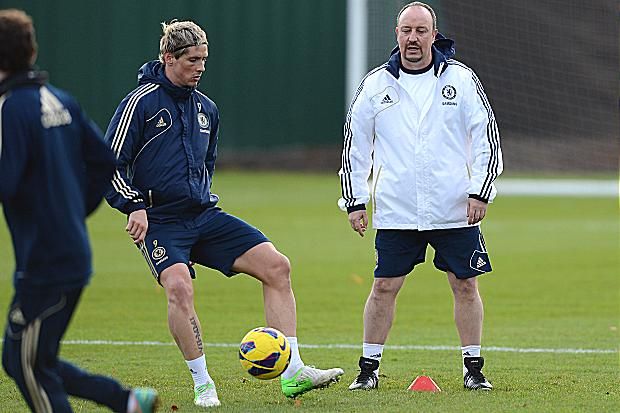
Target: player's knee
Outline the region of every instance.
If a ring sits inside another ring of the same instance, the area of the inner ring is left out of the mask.
[[[278,274],[282,278],[290,279],[291,267],[290,260],[284,255],[279,252],[274,260],[274,264],[273,272]]]
[[[476,279],[472,277],[467,279],[456,279],[455,282],[451,283],[452,290],[456,298],[464,300],[468,300],[472,301],[478,299],[478,292]]]
[[[379,297],[392,296],[396,296],[400,288],[401,284],[390,278],[376,278],[373,284],[372,295]]]
[[[179,306],[183,306],[187,305],[191,306],[193,302],[193,287],[191,281],[183,278],[178,277],[167,280],[164,286],[167,295],[168,301],[171,305]]]
[[[270,261],[269,265],[265,272],[264,280],[271,285],[284,289],[290,289],[291,287],[290,275],[291,271],[291,267],[289,259],[284,255],[278,252],[273,257]]]

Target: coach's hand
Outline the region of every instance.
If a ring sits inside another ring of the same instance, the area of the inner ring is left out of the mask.
[[[467,213],[468,220],[468,224],[471,225],[475,224],[481,221],[485,217],[488,204],[482,201],[472,198],[468,198]]]
[[[132,212],[129,216],[128,221],[126,228],[127,233],[128,232],[135,244],[137,244],[144,241],[148,228],[148,222],[146,210],[143,209]]]
[[[354,211],[348,214],[348,218],[352,228],[355,231],[361,236],[363,237],[368,225],[368,218],[366,210],[360,210],[358,211]]]

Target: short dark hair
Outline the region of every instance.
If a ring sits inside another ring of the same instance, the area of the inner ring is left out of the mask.
[[[409,3],[402,7],[397,16],[396,22],[397,26],[401,15],[407,9],[414,6],[419,6],[424,8],[429,11],[432,17],[433,21],[433,30],[437,30],[437,20],[436,15],[432,7],[429,5],[425,3],[419,1],[416,1]]]
[[[0,70],[11,73],[27,70],[31,66],[32,58],[37,49],[34,25],[31,17],[21,10],[15,9],[0,10]]]

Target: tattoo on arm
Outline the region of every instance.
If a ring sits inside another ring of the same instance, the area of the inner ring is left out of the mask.
[[[190,317],[190,322],[192,325],[192,329],[194,333],[197,346],[200,352],[204,353],[203,350],[203,343],[201,337],[200,329],[199,329],[197,321],[194,317]]]

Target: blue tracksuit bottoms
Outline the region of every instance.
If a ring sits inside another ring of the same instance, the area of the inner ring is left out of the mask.
[[[6,372],[16,383],[31,410],[35,412],[63,413],[72,411],[68,398],[68,395],[90,400],[108,407],[116,412],[126,412],[129,392],[116,381],[108,377],[91,374],[58,357],[60,341],[66,330],[82,293],[82,287],[69,291],[61,291],[57,292],[41,291],[16,292],[10,306],[2,353],[2,363]]]

